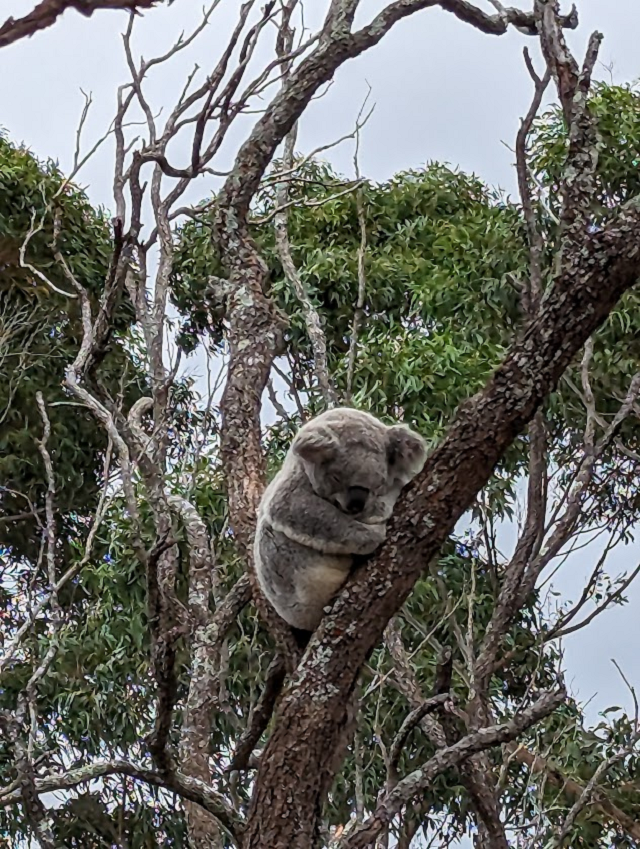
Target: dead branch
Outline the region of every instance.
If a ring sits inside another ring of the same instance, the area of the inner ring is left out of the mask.
[[[512,740],[555,710],[565,699],[566,693],[563,688],[543,694],[531,707],[524,710],[508,722],[482,729],[463,738],[458,742],[438,752],[424,765],[399,782],[378,806],[374,814],[352,833],[344,845],[344,849],[364,849],[371,844],[384,825],[392,819],[402,807],[420,793],[427,789],[435,777],[447,769],[456,766],[475,753],[486,750],[492,746]]]
[[[0,48],[26,37],[30,37],[37,32],[49,27],[68,9],[74,9],[89,18],[95,11],[102,9],[124,10],[134,13],[141,9],[151,8],[158,0],[42,0],[30,13],[18,19],[8,18],[0,27]]]
[[[358,291],[351,329],[351,336],[348,357],[346,395],[345,399],[348,404],[352,395],[353,383],[356,361],[359,330],[364,318],[364,312],[366,289],[366,276],[365,263],[367,248],[367,234],[366,215],[363,189],[359,188],[356,195],[357,213],[360,232],[360,243],[357,256],[358,282]],[[353,161],[356,176],[356,180],[360,181],[359,163],[358,159],[360,136],[356,131],[356,142]],[[366,98],[361,111],[361,114],[366,104]]]
[[[412,710],[405,718],[394,740],[389,753],[388,764],[388,779],[387,786],[389,791],[398,784],[398,764],[409,735],[427,714],[443,707],[450,698],[449,693],[432,696],[427,699],[420,705]]]
[[[544,93],[551,79],[551,72],[548,66],[542,79],[535,72],[527,48],[524,48],[525,63],[534,83],[534,95],[529,109],[518,130],[515,147],[518,184],[529,244],[529,280],[524,284],[523,299],[523,313],[529,317],[537,309],[543,292],[542,265],[542,256],[544,245],[542,234],[536,217],[530,182],[530,170],[527,163],[526,147],[529,134],[541,104]]]
[[[126,775],[152,786],[165,788],[185,799],[200,805],[217,819],[238,845],[242,827],[242,823],[236,813],[222,796],[199,780],[177,773],[167,776],[138,766],[128,761],[114,759],[68,770],[59,774],[49,774],[41,778],[36,779],[35,786],[39,795],[58,790],[70,789],[86,782],[110,775]],[[13,791],[8,794],[0,796],[0,806],[6,806],[14,803],[19,797],[18,792]]]
[[[288,230],[288,215],[290,178],[285,177],[276,183],[276,188],[274,224],[276,244],[284,272],[300,302],[314,355],[314,368],[325,406],[329,407],[335,405],[336,399],[329,375],[327,361],[327,345],[319,314],[313,303],[296,267],[292,254]],[[279,32],[278,52],[281,57],[291,52],[294,34],[289,21],[294,4],[290,4],[286,10]],[[291,173],[293,169],[295,144],[297,136],[297,125],[295,124],[285,138],[282,170]],[[287,60],[283,65],[283,82],[287,81],[290,74],[291,63]]]

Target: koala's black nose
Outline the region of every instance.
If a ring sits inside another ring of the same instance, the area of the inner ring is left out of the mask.
[[[369,493],[369,490],[358,486],[348,487],[347,494],[347,498],[346,511],[351,514],[357,514],[363,511],[366,504]]]

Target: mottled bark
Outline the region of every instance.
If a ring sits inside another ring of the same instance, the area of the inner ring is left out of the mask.
[[[417,577],[425,555],[434,554],[461,513],[487,479],[496,461],[532,414],[586,336],[580,333],[589,324],[584,314],[578,333],[564,335],[569,341],[563,360],[556,317],[551,317],[552,340],[545,346],[537,335],[494,381],[474,416],[467,408],[430,465],[434,487],[412,490],[417,506],[412,510],[410,496],[404,498],[407,513],[404,531],[397,528],[373,572],[364,580],[360,572],[319,634],[326,644],[320,649],[316,639],[283,699],[275,731],[262,758],[250,814],[245,846],[287,847],[312,845],[324,794],[343,754],[346,706],[353,704],[357,672],[391,615],[401,605]],[[491,16],[460,0],[397,0],[386,7],[367,25],[351,33],[358,0],[333,0],[315,49],[293,70],[240,149],[232,171],[217,199],[216,239],[229,274],[227,309],[229,368],[222,404],[221,454],[227,481],[231,526],[249,566],[256,603],[265,622],[291,662],[297,651],[287,629],[258,593],[251,569],[251,544],[255,527],[255,513],[264,486],[265,468],[260,442],[260,408],[272,363],[279,349],[283,322],[266,295],[266,268],[248,232],[247,219],[250,203],[277,148],[293,127],[313,96],[344,62],[375,45],[398,21],[419,10],[438,5],[489,34],[502,34],[510,23],[535,34],[535,17],[509,9]],[[560,368],[547,373],[539,385],[534,375],[540,364],[548,365],[545,355],[557,358]],[[351,611],[357,607],[365,626],[354,630]],[[463,482],[459,464],[466,463],[474,470]],[[401,562],[411,547],[408,570]],[[575,26],[573,16],[562,24]]]
[[[265,470],[260,441],[260,419],[261,401],[273,361],[280,348],[284,321],[265,294],[267,269],[250,235],[247,222],[250,204],[278,146],[292,129],[320,87],[330,81],[339,67],[377,44],[395,24],[414,13],[438,5],[487,34],[503,34],[511,23],[535,35],[534,16],[510,9],[491,16],[461,0],[398,0],[387,5],[369,24],[351,33],[358,2],[354,0],[337,0],[330,5],[317,46],[290,74],[239,150],[231,173],[218,196],[215,234],[229,277],[227,308],[229,359],[228,375],[222,400],[221,455],[227,482],[231,525],[242,553],[247,559],[255,600],[262,617],[288,657],[295,654],[295,644],[284,624],[264,601],[252,575],[251,548],[255,525],[255,514],[264,486]],[[578,22],[570,17],[562,24],[573,27]]]
[[[184,523],[189,550],[189,589],[188,602],[191,638],[191,656],[189,688],[183,716],[179,750],[179,761],[182,774],[198,779],[208,786],[211,782],[210,753],[211,725],[219,684],[221,642],[207,640],[207,628],[211,619],[209,604],[215,565],[213,561],[208,531],[196,510],[189,502],[176,496],[170,496],[169,501]],[[186,800],[185,810],[189,843],[192,849],[222,849],[223,843],[216,818],[198,804]]]
[[[528,422],[586,340],[600,326],[621,295],[635,283],[640,272],[640,215],[632,205],[603,231],[585,238],[583,251],[565,268],[534,320],[529,323],[485,389],[461,406],[446,436],[430,457],[419,479],[403,494],[380,555],[356,572],[317,631],[282,702],[273,735],[261,759],[244,846],[274,849],[309,846],[312,840],[321,803],[317,788],[324,783],[347,700],[351,697],[360,668],[372,647],[379,641],[386,623],[401,607],[423,569],[433,557],[490,476],[502,454]]]

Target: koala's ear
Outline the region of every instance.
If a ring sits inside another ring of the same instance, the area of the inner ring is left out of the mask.
[[[420,435],[403,425],[395,425],[388,428],[387,437],[387,454],[390,472],[397,479],[406,484],[416,476],[422,469],[425,463],[427,455],[427,448],[426,443]]]
[[[302,429],[296,437],[293,443],[293,451],[303,459],[309,462],[316,463],[329,458],[334,454],[338,447],[338,441],[333,433],[328,427],[322,425],[318,425],[307,430]]]

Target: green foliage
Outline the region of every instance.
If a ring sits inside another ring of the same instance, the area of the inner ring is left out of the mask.
[[[354,402],[386,418],[402,415],[435,442],[458,405],[486,381],[519,327],[518,282],[526,274],[527,254],[519,208],[474,178],[436,164],[361,188],[367,226],[365,318],[359,337]],[[143,762],[154,716],[144,576],[134,553],[129,520],[120,499],[109,510],[91,560],[60,596],[67,618],[57,654],[39,692],[40,748],[63,752],[67,763],[112,755]],[[64,181],[57,170],[2,142],[0,228],[4,263],[0,282],[12,315],[28,310],[19,338],[29,363],[18,379],[0,381],[0,403],[12,410],[0,432],[0,476],[41,505],[43,474],[33,437],[41,434],[33,396],[39,388],[49,403],[66,399],[59,382],[79,343],[78,316],[67,300],[34,282],[19,266],[17,252],[30,225],[32,207],[46,222],[26,256],[60,288],[67,288],[52,255],[53,216],[45,209]],[[495,604],[496,577],[471,536],[453,537],[413,590],[399,621],[417,679],[425,694],[433,688],[438,648],[445,644],[454,650],[453,688],[463,702],[470,688],[458,634],[467,634],[473,581],[472,644],[479,646]],[[344,393],[353,311],[358,289],[357,255],[360,233],[355,195],[346,194],[315,207],[290,209],[290,235],[295,262],[322,319],[328,341],[330,370]],[[112,846],[123,827],[133,848],[185,845],[181,805],[127,780],[109,779],[63,804],[55,820],[62,846]],[[214,538],[221,587],[229,588],[244,569],[227,529],[226,493],[216,457],[217,441],[209,416],[194,408],[187,384],[174,395],[170,489],[190,497]],[[370,810],[386,777],[380,742],[388,749],[410,707],[392,684],[393,659],[381,647],[372,654],[361,685],[365,694],[357,739],[334,786],[326,813],[329,823],[342,825],[354,809],[356,767],[362,762],[364,803]],[[224,274],[204,215],[178,233],[173,299],[183,316],[182,345],[189,352],[203,337],[214,352],[223,349],[224,299],[208,279]],[[82,516],[91,508],[104,439],[92,420],[72,407],[51,407],[60,511],[73,510],[65,543],[65,569],[81,558]],[[210,733],[222,769],[260,695],[273,648],[251,606],[228,635],[227,682]],[[524,741],[549,752],[564,775],[586,783],[601,761],[630,736],[628,717],[607,715],[596,729],[585,731],[579,708],[571,702]],[[510,716],[528,689],[549,686],[560,663],[556,651],[539,646],[545,623],[534,593],[512,627],[505,650],[509,656],[492,681],[493,704],[499,716]],[[274,188],[267,180],[257,199],[255,237],[269,265],[271,294],[289,318],[286,357],[294,391],[312,412],[321,405],[313,380],[312,352],[300,306],[285,277],[275,248],[272,224],[258,222],[274,210]],[[628,294],[596,339],[592,382],[599,410],[608,417],[638,366],[637,295]],[[635,193],[637,163],[623,141],[634,138],[636,100],[632,90],[598,88],[591,107],[602,111],[601,203]],[[107,217],[91,209],[82,194],[71,188],[58,195],[67,262],[95,297],[99,294],[110,252]],[[539,790],[525,766],[512,759],[502,776],[507,815],[531,822],[541,798],[550,812],[547,833],[566,816],[569,803],[551,784]],[[568,382],[549,400],[552,451],[567,477],[574,472],[568,461],[584,422],[584,406]],[[539,122],[532,148],[540,182],[554,195],[567,145],[557,111]],[[10,709],[47,647],[45,622],[40,620],[1,682],[0,709]],[[451,830],[459,832],[470,824],[469,801],[456,773],[442,774],[425,799],[433,814],[448,813]],[[495,519],[513,518],[513,494],[527,439],[522,437],[497,471],[484,496]],[[638,507],[632,478],[617,474],[603,481],[593,516],[607,520]],[[342,181],[327,165],[311,161],[293,191],[298,201],[320,201],[335,193]],[[27,573],[15,556],[0,603],[9,634],[24,616]],[[638,796],[627,784],[638,776],[638,763],[628,758],[602,779],[618,805],[633,817]],[[270,475],[279,467],[300,419],[294,413],[269,429],[264,440]],[[598,819],[587,812],[579,819],[572,845],[585,849],[619,846]],[[116,343],[101,369],[101,379],[115,394],[125,363],[133,380],[136,360]],[[416,728],[400,760],[401,775],[424,762],[433,751],[427,737]],[[25,834],[25,823],[14,808],[0,810],[0,833],[14,840]],[[188,644],[178,638],[179,700],[186,696],[190,676]],[[180,535],[179,601],[186,603],[187,548]],[[141,486],[139,498],[145,541],[151,546],[150,509]],[[11,752],[0,740],[0,771],[7,783],[13,779]],[[16,552],[32,552],[14,527],[9,539]],[[248,803],[250,781],[235,788],[242,805]],[[122,308],[117,329],[124,336],[131,315]],[[553,240],[553,218],[540,217]],[[5,494],[2,508],[22,509]],[[209,434],[202,452],[199,436]],[[568,376],[579,387],[575,368]]]
[[[528,260],[519,208],[476,180],[436,164],[422,171],[404,173],[381,185],[366,183],[362,190],[367,228],[365,319],[359,338],[354,403],[385,417],[401,414],[431,440],[437,439],[460,402],[482,386],[502,357],[519,325],[518,283],[526,277]],[[360,236],[355,195],[349,193],[312,208],[294,207],[289,211],[289,233],[296,267],[322,319],[327,340],[330,370],[344,392],[353,313],[358,291],[357,256]],[[448,618],[448,627],[431,632],[456,599],[468,598],[470,558],[454,548],[442,557],[435,573],[418,582],[403,614],[405,638],[417,653],[411,659],[425,693],[432,687],[436,644],[458,645],[451,628],[466,629],[468,611],[464,603]],[[224,270],[210,238],[208,217],[183,228],[174,281],[175,302],[185,317],[182,340],[187,351],[203,336],[214,351],[222,346],[223,297],[208,278],[224,276]],[[602,146],[598,175],[600,194],[594,205],[594,224],[604,209],[637,194],[638,125],[637,95],[631,89],[597,88],[590,107],[599,115]],[[596,337],[590,378],[598,410],[609,421],[640,364],[639,293],[628,292]],[[276,251],[272,226],[258,221],[273,214],[275,199],[272,184],[267,183],[256,203],[255,237],[269,266],[271,294],[289,317],[287,358],[294,389],[316,411],[321,405],[314,386],[311,349],[300,304],[284,274]],[[512,657],[493,681],[495,703],[509,715],[529,687],[551,682],[559,657],[548,648],[542,652],[532,635],[545,631],[535,596],[514,625],[505,649]],[[408,707],[394,689],[384,686],[366,703],[358,732],[364,754],[365,805],[372,805],[385,774],[377,739],[389,747]],[[585,734],[577,707],[569,704],[550,725],[547,743],[563,773],[585,784],[606,754],[611,725],[598,736]],[[584,404],[575,388],[582,386],[577,363],[548,402],[550,446],[564,482],[576,472],[571,458],[585,428]],[[558,109],[539,121],[531,147],[537,179],[549,195],[548,208],[558,215],[557,189],[566,154],[566,137]],[[613,453],[592,510],[594,520],[631,522],[640,504],[633,476]],[[487,488],[486,498],[494,518],[512,517],[515,478],[526,442],[525,436],[516,443]],[[309,162],[291,194],[303,204],[332,196],[341,180],[327,165]],[[533,819],[535,803],[530,773],[514,760],[505,779],[507,813]],[[450,814],[459,827],[469,824],[467,802],[455,775],[442,776],[429,801]],[[344,822],[353,808],[357,751],[353,750],[335,786],[328,814],[334,823]],[[475,634],[482,636],[496,598],[486,567],[472,553],[476,571]],[[584,814],[579,820],[575,845],[591,849],[610,845],[610,828]],[[269,446],[278,448],[274,469],[299,419],[294,415],[269,432]],[[402,773],[429,756],[430,744],[417,730]],[[561,823],[568,809],[553,787],[547,787],[549,809],[555,812],[547,828]],[[541,207],[540,220],[551,245],[556,238],[554,218]],[[638,443],[634,423],[623,426],[623,439],[629,447]],[[391,661],[380,652],[370,662],[384,674]],[[633,811],[631,798],[622,799],[621,808]],[[462,678],[456,678],[462,696],[466,690]],[[457,669],[464,669],[464,658],[456,656]],[[552,280],[552,267],[546,269],[547,284]],[[584,743],[585,759],[578,757]]]
[[[640,92],[637,85],[614,86],[596,82],[589,100],[589,108],[597,118],[598,141],[597,146],[596,189],[592,204],[592,227],[603,227],[611,210],[640,194]],[[599,412],[606,418],[614,414],[627,390],[630,377],[637,371],[640,360],[640,292],[637,286],[625,294],[595,338],[592,368],[595,395]],[[544,190],[546,209],[540,214],[551,245],[557,240],[557,223],[562,201],[559,188],[568,149],[568,141],[562,110],[554,106],[536,121],[530,147],[531,163],[538,183]],[[565,384],[561,396],[551,400],[555,409],[561,405],[559,412],[562,423],[579,429],[584,421],[581,405],[575,405],[575,395]],[[624,426],[625,442],[631,447],[640,447],[636,428]],[[580,378],[574,370],[567,375],[579,387]]]
[[[382,417],[395,418],[400,414],[432,441],[438,440],[459,404],[482,387],[501,360],[521,321],[518,287],[527,274],[528,253],[519,209],[476,179],[434,163],[422,171],[409,171],[381,184],[366,183],[362,191],[367,230],[365,318],[359,334],[353,403]],[[315,207],[294,206],[289,212],[289,231],[294,259],[302,280],[319,313],[327,340],[329,369],[341,394],[345,391],[351,327],[358,290],[357,255],[360,239],[356,197],[347,193]],[[182,345],[189,352],[203,336],[212,349],[221,350],[224,303],[211,279],[225,274],[210,233],[210,216],[205,214],[200,220],[189,221],[181,231],[174,272],[173,301],[185,317],[181,335]],[[628,292],[595,338],[591,383],[598,408],[607,417],[616,411],[640,362],[640,292]],[[288,317],[287,364],[293,386],[314,412],[322,408],[313,373],[312,352],[300,304],[284,274],[275,245],[272,224],[256,224],[255,237],[269,266],[271,295]],[[547,403],[552,438],[561,464],[582,437],[586,409],[575,388],[582,384],[577,363]],[[333,196],[340,179],[327,164],[307,162],[300,181],[292,187],[292,197],[303,203]],[[554,114],[540,128],[533,145],[538,166],[550,169],[565,142]],[[515,443],[500,464],[508,476],[502,485],[491,484],[492,506],[499,510],[512,490],[513,476],[523,457],[524,438]],[[269,181],[256,200],[256,220],[272,215],[276,197]],[[624,424],[622,433],[630,446],[638,441],[634,425]]]
[[[103,288],[112,248],[107,214],[92,208],[83,192],[66,181],[54,162],[41,163],[25,149],[14,146],[0,135],[0,483],[0,504],[5,515],[21,514],[42,507],[46,486],[42,461],[35,441],[42,436],[42,424],[34,396],[41,391],[51,420],[52,434],[50,448],[55,454],[57,506],[67,528],[79,529],[70,513],[81,515],[94,506],[106,437],[88,411],[72,404],[62,385],[65,367],[74,360],[81,338],[81,324],[77,301],[56,293],[33,272],[20,266],[20,251],[31,228],[36,230],[25,251],[25,262],[47,277],[56,288],[68,293],[72,289],[54,255],[57,246],[71,271],[94,298],[94,306]],[[128,403],[138,397],[141,378],[119,341],[133,319],[131,309],[122,306],[115,317],[115,338],[101,368],[101,383],[115,397],[123,390]],[[32,519],[0,524],[0,541],[18,556],[34,557],[35,524]],[[60,230],[54,247],[54,229]]]
[[[362,188],[367,220],[367,312],[360,336],[354,403],[382,415],[395,416],[399,407],[426,435],[437,436],[459,402],[482,385],[500,359],[517,319],[517,294],[508,276],[520,274],[525,257],[518,213],[478,180],[434,164],[425,170],[404,173],[381,185],[368,183]],[[312,209],[297,206],[290,210],[290,235],[295,262],[321,316],[326,333],[330,368],[341,391],[345,388],[347,354],[358,287],[357,254],[360,236],[355,195],[347,194]],[[181,338],[189,348],[207,327],[211,344],[218,346],[223,335],[218,311],[210,309],[206,280],[222,272],[205,220],[186,224],[176,261],[175,303],[189,315]],[[291,319],[287,338],[296,389],[309,389],[313,357],[301,308],[284,276],[275,247],[271,225],[256,226],[256,237],[270,268],[272,296]],[[314,201],[331,194],[338,179],[327,165],[310,163],[292,196]],[[272,188],[266,188],[259,194],[256,214],[263,216],[272,212],[275,200]]]
[[[603,223],[611,209],[637,196],[640,191],[640,94],[637,84],[615,85],[594,83],[589,100],[589,110],[596,116],[598,134],[596,180],[597,192],[593,199],[594,224]],[[549,208],[557,215],[560,209],[561,199],[559,189],[568,148],[568,142],[562,110],[555,106],[537,120],[531,147],[532,163],[539,181],[549,192]]]

